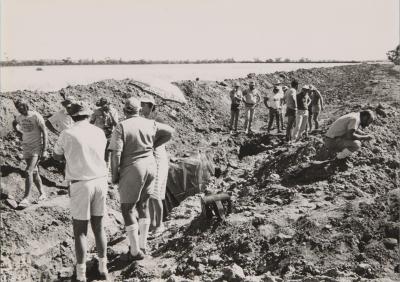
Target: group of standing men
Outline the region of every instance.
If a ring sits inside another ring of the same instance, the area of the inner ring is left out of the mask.
[[[267,94],[264,98],[264,103],[269,111],[268,133],[270,132],[275,119],[277,132],[280,133],[284,130],[284,111],[287,118],[286,131],[286,138],[288,142],[293,140],[298,141],[303,134],[307,134],[312,128],[312,121],[314,121],[316,130],[319,128],[318,118],[320,113],[324,107],[324,103],[323,98],[319,90],[314,85],[304,85],[299,93],[297,93],[298,88],[298,84],[297,80],[293,80],[290,87],[279,85],[274,86],[272,92]],[[251,128],[254,117],[255,109],[261,101],[261,97],[260,92],[255,88],[255,84],[252,80],[249,84],[249,89],[243,92],[241,91],[239,82],[234,84],[234,89],[230,92],[231,104],[231,114],[230,127],[231,133],[237,131],[240,106],[243,101],[245,108],[245,134],[251,132]]]
[[[27,102],[21,100],[15,101],[15,106],[20,114],[13,123],[15,129],[22,134],[22,142],[24,157],[27,163],[25,196],[19,204],[23,207],[29,206],[32,181],[36,184],[40,194],[39,201],[46,198],[39,176],[38,165],[41,158],[46,156],[47,144],[47,128],[59,136],[53,151],[53,158],[59,161],[65,161],[65,178],[69,185],[69,192],[75,242],[76,262],[76,281],[86,281],[86,260],[87,244],[86,239],[89,220],[92,227],[95,238],[99,264],[99,279],[108,279],[106,252],[107,246],[103,223],[103,218],[106,212],[106,201],[108,184],[109,164],[111,164],[111,179],[113,184],[118,184],[120,196],[121,209],[130,246],[128,253],[123,256],[127,260],[139,260],[145,257],[149,227],[153,223],[155,236],[164,231],[162,220],[162,201],[165,196],[165,189],[168,173],[168,157],[164,146],[172,137],[174,130],[160,120],[149,119],[155,109],[155,100],[150,96],[139,100],[133,97],[127,99],[123,108],[125,119],[120,122],[116,111],[111,107],[110,102],[103,98],[98,101],[96,110],[92,112],[89,105],[72,97],[63,96],[62,109],[45,121],[39,113],[30,110]],[[139,221],[136,217],[135,209],[137,209]]]
[[[264,104],[269,110],[269,119],[267,132],[269,133],[275,119],[276,123],[277,132],[281,133],[284,129],[283,125],[284,123],[283,119],[284,113],[287,118],[286,129],[286,142],[299,141],[303,134],[307,136],[308,132],[312,130],[312,123],[314,120],[315,129],[319,129],[319,115],[324,109],[324,100],[319,90],[314,85],[304,85],[298,93],[299,82],[294,79],[291,83],[290,88],[283,85],[276,85],[271,92],[264,97]],[[365,110],[358,112],[354,112],[346,114],[338,118],[330,127],[324,137],[325,146],[330,153],[336,153],[337,159],[343,159],[348,157],[361,148],[361,141],[368,141],[372,139],[372,135],[366,133],[360,128],[365,128],[371,124],[376,118],[375,114],[370,110]],[[230,130],[237,130],[240,105],[243,100],[246,110],[245,133],[251,132],[251,124],[254,118],[254,110],[261,100],[261,96],[255,86],[255,82],[250,82],[250,89],[243,93],[240,89],[240,84],[234,83],[234,89],[230,92],[231,104],[231,113]]]

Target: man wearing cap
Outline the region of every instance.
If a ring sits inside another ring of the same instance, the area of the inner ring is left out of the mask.
[[[280,114],[281,112],[283,95],[283,91],[281,86],[275,86],[272,91],[272,93],[268,93],[264,100],[264,102],[266,106],[269,110],[269,117],[268,130],[267,128],[268,133],[270,132],[274,119],[276,119],[277,131],[279,134],[281,131],[281,127],[280,120],[281,122]]]
[[[304,85],[301,90],[296,96],[297,103],[296,122],[293,132],[293,136],[292,136],[294,141],[298,141],[301,137],[304,132],[306,132],[308,120],[308,108],[311,101],[309,97],[309,94],[310,88],[308,85]]]
[[[311,85],[310,86],[310,96],[311,102],[309,106],[309,113],[308,122],[310,132],[312,129],[312,120],[314,120],[315,128],[315,129],[319,129],[319,124],[318,119],[320,112],[324,110],[324,101],[322,96],[320,92],[315,86]]]
[[[156,175],[156,163],[153,150],[170,140],[174,130],[167,125],[156,122],[139,116],[141,104],[137,98],[132,97],[127,99],[124,108],[124,112],[127,119],[119,123],[113,132],[109,148],[112,152],[111,164],[112,168],[112,181],[119,184],[121,208],[130,245],[130,249],[126,256],[126,260],[138,260],[143,259],[146,248],[150,222],[148,206],[148,200],[153,188],[152,183]],[[133,211],[136,206],[139,217],[139,223],[135,218]]]
[[[291,83],[291,88],[286,91],[284,95],[286,104],[287,128],[286,126],[286,139],[289,143],[292,139],[292,130],[295,124],[297,108],[297,102],[296,95],[298,86],[298,82],[295,78]]]
[[[98,255],[100,279],[107,279],[107,275],[106,238],[103,226],[103,219],[106,209],[107,183],[107,168],[104,159],[104,152],[107,141],[102,130],[95,126],[89,123],[89,118],[92,113],[87,104],[79,103],[75,103],[70,106],[70,114],[75,123],[71,128],[62,131],[55,145],[53,157],[57,160],[62,161],[65,157],[66,163],[65,179],[71,183],[69,188],[71,212],[73,219],[73,228],[75,241],[76,261],[76,277],[78,281],[86,281],[86,262],[88,222],[90,220],[95,238]]]
[[[163,200],[165,200],[166,187],[168,175],[169,165],[169,160],[167,152],[164,144],[154,149],[154,155],[156,163],[156,174],[155,178],[153,182],[153,188],[149,198],[149,206],[151,225],[154,229],[154,236],[160,235],[165,229],[163,223]],[[154,112],[156,104],[154,99],[152,96],[148,96],[141,99],[141,114],[146,118],[151,118],[153,112]],[[159,123],[166,123],[159,118],[154,119]]]
[[[108,145],[113,131],[118,122],[119,116],[118,118],[118,113],[111,105],[109,101],[105,98],[101,98],[96,104],[98,107],[93,113],[90,119],[90,123],[91,123],[103,130],[105,135],[107,139],[107,146],[105,152],[105,158],[108,167],[110,152],[109,154]]]
[[[237,81],[234,84],[234,89],[230,91],[231,107],[231,113],[230,124],[229,129],[230,127],[230,132],[232,135],[232,130],[237,131],[240,104],[243,98],[243,94],[241,90],[240,89],[240,85]]]
[[[372,123],[375,119],[375,114],[370,110],[365,110],[360,112],[355,112],[344,115],[337,119],[330,127],[326,134],[325,140],[325,145],[330,152],[334,153],[338,152],[336,157],[339,159],[343,159],[349,156],[353,153],[357,151],[361,148],[361,141],[366,140],[370,140],[373,138],[372,135],[366,133],[361,130],[360,127],[364,129]]]
[[[62,109],[51,116],[45,123],[48,129],[55,134],[58,135],[64,130],[69,128],[73,126],[74,123],[71,117],[68,112],[68,110],[71,104],[75,102],[75,98],[71,96],[67,96],[61,103],[63,107]]]
[[[26,101],[18,100],[14,104],[20,115],[16,117],[13,123],[14,130],[22,136],[23,157],[27,164],[25,171],[25,191],[23,199],[18,205],[22,208],[27,207],[30,203],[30,194],[34,182],[40,194],[39,200],[43,200],[46,199],[46,195],[43,189],[38,166],[41,158],[45,158],[47,155],[47,146],[48,142],[47,133],[43,117],[38,112],[29,110],[29,106]]]
[[[251,132],[251,127],[254,117],[255,108],[256,108],[261,100],[261,96],[258,90],[256,89],[255,88],[255,84],[252,80],[249,84],[249,89],[245,92],[243,96],[243,100],[245,104],[245,132],[246,134],[250,132]]]

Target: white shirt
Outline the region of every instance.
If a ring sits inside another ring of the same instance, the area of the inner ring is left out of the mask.
[[[359,128],[360,124],[360,113],[358,112],[353,112],[340,117],[332,124],[326,134],[326,136],[330,138],[341,137],[345,135],[348,131],[352,130],[356,130]]]
[[[104,159],[105,150],[107,141],[103,131],[99,128],[89,123],[88,119],[83,121],[76,122],[74,126],[69,129],[63,131],[56,143],[54,150],[55,154],[60,155],[64,155],[66,160],[66,165],[65,180],[90,180],[102,177],[107,176],[107,170],[106,163]]]
[[[281,101],[284,97],[284,95],[282,90],[281,87],[277,93],[274,93],[272,92],[267,95],[268,99],[267,103],[268,107],[274,108],[275,109],[279,109],[283,106],[281,106],[282,102]]]
[[[62,132],[64,130],[72,127],[74,123],[74,122],[70,116],[68,114],[65,108],[62,109],[51,116],[48,120],[52,125],[58,132]]]

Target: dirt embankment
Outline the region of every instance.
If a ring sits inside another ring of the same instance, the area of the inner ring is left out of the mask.
[[[209,189],[219,191],[231,191],[234,197],[234,210],[226,222],[208,221],[199,217],[200,203],[197,197],[187,199],[171,213],[167,232],[161,237],[150,241],[153,258],[136,264],[122,265],[118,255],[127,249],[118,205],[118,193],[110,188],[108,203],[110,207],[107,222],[109,245],[108,254],[112,278],[116,281],[130,279],[140,281],[161,278],[171,281],[197,280],[202,281],[225,280],[234,281],[345,281],[385,277],[395,280],[399,277],[399,219],[395,209],[388,205],[388,196],[397,187],[399,163],[397,138],[400,131],[399,99],[396,94],[400,93],[399,74],[388,65],[359,65],[321,69],[299,70],[294,72],[252,76],[263,94],[269,91],[270,85],[279,81],[288,84],[295,77],[303,84],[313,83],[326,97],[327,108],[322,115],[323,128],[294,146],[285,145],[283,135],[268,135],[264,132],[267,111],[263,105],[258,110],[254,129],[262,131],[251,136],[230,136],[227,132],[229,113],[228,92],[234,81],[229,79],[222,82],[184,81],[176,84],[184,92],[187,104],[166,101],[157,96],[157,114],[178,130],[175,138],[168,147],[173,157],[181,157],[201,148],[212,149],[220,177],[210,182]],[[2,240],[1,270],[5,277],[36,280],[43,279],[67,281],[74,259],[72,231],[65,188],[60,185],[62,178],[61,169],[52,160],[41,163],[41,173],[46,187],[51,193],[50,200],[21,211],[16,211],[2,203]],[[61,98],[58,92],[46,93],[25,92],[1,93],[0,119],[2,140],[0,154],[2,162],[2,186],[6,193],[18,199],[22,196],[23,184],[20,142],[10,130],[10,123],[15,113],[12,99],[26,98],[31,102],[32,108],[47,116],[59,109]],[[320,161],[323,154],[321,136],[328,125],[341,114],[363,108],[375,108],[381,103],[379,119],[370,129],[376,138],[348,161]],[[121,114],[123,100],[127,95],[141,96],[148,93],[130,80],[117,81],[109,80],[85,86],[70,87],[60,91],[94,103],[101,97],[108,97]],[[245,87],[250,78],[236,80]],[[56,137],[50,133],[50,149]],[[89,281],[95,277],[89,270]]]

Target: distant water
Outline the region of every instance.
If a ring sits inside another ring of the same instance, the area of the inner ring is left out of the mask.
[[[178,88],[170,83],[182,80],[194,80],[197,78],[204,80],[221,81],[227,78],[233,79],[243,77],[250,73],[262,74],[263,73],[271,73],[277,71],[290,71],[302,68],[327,67],[335,66],[344,64],[320,63],[322,64],[298,64],[288,63],[274,64],[252,63],[237,63],[235,64],[195,64],[125,65],[95,65],[41,66],[42,71],[36,71],[37,66],[6,67],[2,67],[0,72],[1,84],[1,92],[20,90],[56,91],[69,85],[73,86],[79,84],[83,85],[106,79],[122,79],[129,78],[147,83],[152,86],[160,88],[175,95],[182,95]]]

